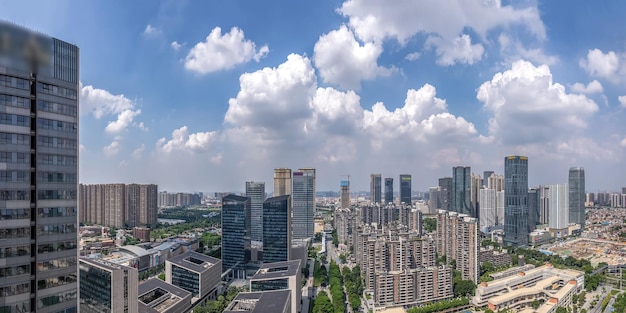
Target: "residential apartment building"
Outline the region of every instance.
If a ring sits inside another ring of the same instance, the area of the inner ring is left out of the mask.
[[[158,186],[153,184],[145,184],[141,185],[137,184],[101,184],[91,185],[79,184],[80,196],[80,205],[81,211],[80,222],[99,225],[119,228],[141,226],[148,225],[153,226],[157,224],[158,203]]]
[[[478,282],[479,272],[478,252],[479,248],[479,223],[478,219],[462,214],[440,210],[437,216],[437,226],[436,245],[438,254],[447,256],[447,261],[456,260],[456,269],[460,271],[463,279]]]

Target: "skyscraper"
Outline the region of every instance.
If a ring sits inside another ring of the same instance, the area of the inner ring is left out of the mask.
[[[586,214],[585,213],[585,177],[584,168],[580,167],[571,167],[569,170],[569,180],[568,178],[569,186],[569,221],[572,223],[576,223],[581,225],[581,231],[583,231],[585,227]]]
[[[400,203],[404,202],[405,204],[410,205],[411,205],[411,175],[407,174],[401,174],[400,177]]]
[[[250,259],[250,235],[251,227],[250,223],[251,207],[251,201],[249,198],[231,194],[222,198],[222,212],[221,216],[222,224],[222,246],[221,250],[222,268],[222,273],[231,268],[233,277],[245,277],[244,267]]]
[[[299,239],[312,238],[314,235],[314,224],[313,219],[315,210],[316,192],[315,184],[316,180],[316,172],[314,168],[303,168],[296,172],[293,172],[292,202],[293,220],[292,218],[293,239]]]
[[[291,195],[292,191],[292,180],[291,169],[287,168],[278,168],[274,170],[274,187],[273,196],[275,197],[283,195]]]
[[[291,218],[292,213],[290,195],[282,195],[284,196],[273,197],[268,199],[264,202],[263,209],[263,259],[264,263],[278,262],[290,260],[291,254],[292,228],[291,230],[292,223]]]
[[[552,232],[557,236],[554,237],[561,238],[568,235],[569,215],[570,215],[569,208],[570,201],[569,200],[569,189],[567,184],[557,184],[555,185],[549,185],[549,201],[550,205],[549,207],[550,213],[549,226]]]
[[[375,203],[379,203],[380,205],[382,198],[382,175],[380,174],[371,174],[370,191],[371,202],[375,204]]]
[[[447,211],[452,211],[453,201],[453,177],[445,177],[443,178],[439,178],[438,183],[439,188],[440,186],[440,202],[441,207],[439,208]]]
[[[470,194],[471,180],[471,167],[457,166],[453,168],[453,193],[452,191],[453,201],[452,210],[459,213],[468,215],[473,216],[471,208]]]
[[[538,188],[530,188],[528,192],[529,219],[528,225],[529,233],[535,230],[536,226],[540,221],[540,197],[539,199],[540,194]]]
[[[48,36],[8,23],[0,22],[0,142],[0,174],[0,208],[4,214],[0,226],[0,250],[4,252],[0,268],[4,275],[0,283],[0,311],[21,312],[76,311],[78,294],[77,285],[77,223],[78,131],[79,47]]]
[[[350,208],[350,184],[349,180],[342,180],[340,183],[340,190],[341,208],[347,209]]]
[[[390,204],[388,203],[393,203],[394,197],[393,182],[393,178],[385,178],[385,205]]]
[[[246,182],[246,197],[250,198],[251,202],[251,240],[258,241],[262,241],[262,235],[263,237],[262,228],[262,221],[263,203],[265,200],[265,182]]]
[[[528,245],[528,217],[529,213],[528,200],[528,158],[525,156],[507,156],[504,161],[505,171],[505,177],[504,182],[505,186],[505,232],[504,245],[517,247]]]
[[[488,170],[483,172],[482,183],[485,188],[488,184],[488,179],[493,173],[494,175],[494,171]]]

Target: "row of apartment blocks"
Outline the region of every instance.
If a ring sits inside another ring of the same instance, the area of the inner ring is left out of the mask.
[[[184,207],[196,205],[202,205],[203,193],[168,193],[167,191],[163,191],[158,193],[158,202],[157,204],[159,208],[170,207]]]
[[[153,184],[99,184],[91,185],[79,184],[79,211],[80,223],[100,225],[119,228],[140,226],[141,225],[156,225],[158,209],[157,202],[158,186]]]

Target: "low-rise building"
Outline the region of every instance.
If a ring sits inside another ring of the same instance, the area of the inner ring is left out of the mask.
[[[293,260],[289,261],[269,263],[263,264],[253,277],[250,280],[250,290],[253,292],[275,290],[291,290],[291,312],[295,313],[300,312],[300,307],[302,293],[301,284],[301,277],[300,260]]]
[[[156,278],[152,278],[139,285],[138,294],[139,313],[183,313],[188,311],[191,306],[191,293],[183,289]]]
[[[87,313],[126,312],[137,312],[137,302],[133,299],[136,299],[138,294],[138,274],[136,269],[109,262],[101,259],[80,257],[79,261],[80,283],[80,310]]]
[[[479,262],[482,266],[485,262],[489,262],[497,268],[504,266],[510,266],[512,262],[511,255],[504,251],[497,251],[492,248],[481,248],[479,252]]]
[[[166,282],[191,292],[194,301],[213,295],[217,293],[217,286],[221,280],[221,260],[197,252],[189,251],[189,252],[179,255],[166,261]]]
[[[276,291],[247,292],[239,293],[226,308],[222,313],[236,313],[240,312],[257,313],[295,313],[291,311],[291,292],[288,290],[274,290]]]

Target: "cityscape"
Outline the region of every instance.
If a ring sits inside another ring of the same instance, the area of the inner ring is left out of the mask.
[[[173,1],[91,3],[74,0],[51,2],[29,0],[23,3],[5,3],[0,11],[0,278],[0,313],[219,313],[497,313],[626,313],[626,163],[626,90],[626,35],[608,29],[621,26],[626,3],[561,5],[552,2],[446,1],[436,4],[415,0],[387,3],[363,0],[343,0],[326,3],[264,3]]]

